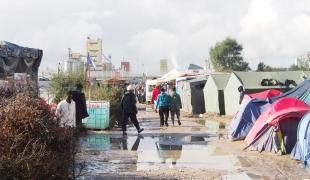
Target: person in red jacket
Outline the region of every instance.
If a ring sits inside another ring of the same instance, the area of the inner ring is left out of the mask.
[[[157,84],[153,90],[152,95],[152,101],[155,106],[156,102],[158,96],[160,92],[160,86],[158,85]]]

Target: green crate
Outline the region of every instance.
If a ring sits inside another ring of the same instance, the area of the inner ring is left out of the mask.
[[[91,129],[105,129],[109,127],[110,119],[110,105],[109,101],[87,101],[87,109],[89,116],[89,117],[82,120],[83,123],[86,128]]]

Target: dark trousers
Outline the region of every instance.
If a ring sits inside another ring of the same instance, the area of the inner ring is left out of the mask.
[[[159,111],[160,121],[161,126],[165,125],[164,124],[164,123],[167,124],[169,123],[167,122],[169,117],[169,107],[167,106],[161,106],[163,107],[159,107]]]
[[[126,129],[126,125],[128,124],[128,118],[130,118],[131,122],[132,122],[138,131],[140,128],[137,118],[135,113],[125,113],[124,111],[123,115],[122,128],[122,129],[125,133]]]
[[[76,127],[81,127],[82,125],[82,119],[78,118],[76,118]]]
[[[176,110],[178,111],[171,111],[171,119],[173,124],[174,124],[175,114],[177,117],[178,121],[180,121],[180,110]]]

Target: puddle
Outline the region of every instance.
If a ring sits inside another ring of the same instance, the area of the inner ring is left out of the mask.
[[[208,143],[212,138],[216,138],[216,136],[208,135],[200,136],[191,136],[179,134],[168,134],[151,137],[135,136],[129,136],[125,138],[119,135],[113,135],[93,134],[81,138],[81,152],[78,157],[81,161],[85,161],[87,165],[86,173],[93,175],[97,175],[101,173],[129,171],[141,171],[158,169],[163,167],[172,168],[177,167],[204,168],[218,170],[230,170],[234,169],[237,159],[225,153],[219,153],[218,148]]]
[[[197,123],[206,127],[207,127],[208,131],[208,132],[212,133],[216,133],[219,132],[220,123],[216,121],[207,120],[201,119],[200,119],[196,121]]]
[[[252,178],[247,175],[249,174],[245,173],[238,173],[240,174],[235,174],[223,176],[222,179],[229,180],[234,180],[238,179],[243,180],[252,180]]]

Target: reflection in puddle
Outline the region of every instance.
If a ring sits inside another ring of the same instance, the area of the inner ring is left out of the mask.
[[[200,119],[196,121],[197,123],[204,126],[208,128],[208,132],[212,132],[213,134],[213,132],[217,133],[219,131],[220,123],[216,121],[201,119]]]
[[[164,167],[170,168],[175,167],[206,168],[220,170],[232,170],[237,160],[228,154],[222,153],[216,153],[217,149],[215,146],[208,144],[209,139],[214,138],[207,135],[203,136],[190,136],[179,134],[167,134],[154,137],[132,136],[125,137],[121,136],[96,134],[81,138],[82,153],[80,154],[80,158],[90,166],[88,169],[88,173],[93,174],[99,173],[126,171],[138,171],[158,169]],[[90,151],[98,151],[101,153],[85,153]]]

